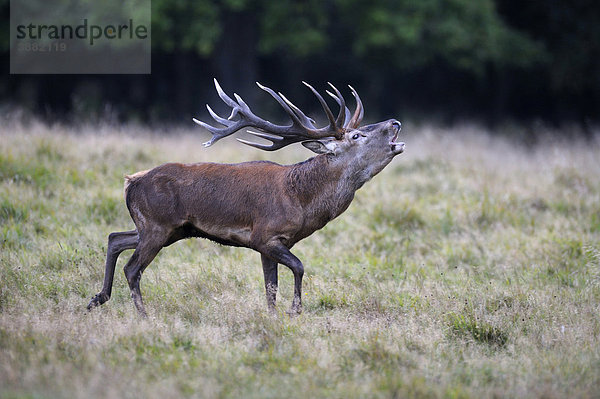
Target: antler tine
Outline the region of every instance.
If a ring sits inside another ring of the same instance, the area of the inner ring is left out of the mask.
[[[268,151],[271,151],[272,146],[277,142],[283,140],[283,138],[278,136],[274,136],[269,134],[247,130],[247,132],[255,136],[268,140],[272,142],[270,145],[266,144],[262,144],[248,141],[243,139],[237,138],[238,141],[249,146]]]
[[[212,79],[214,80],[215,87],[219,96],[226,104],[234,109],[238,107],[238,104],[229,97],[223,90],[218,82],[216,78]]]
[[[321,104],[326,114],[329,121],[329,126],[332,131],[336,133],[336,138],[341,138],[342,134],[341,127],[338,127],[331,111],[323,97],[309,84],[304,81],[302,83],[308,87],[313,93],[317,98]]]
[[[271,144],[265,144],[257,143],[238,138],[236,139],[240,142],[246,145],[263,150],[268,151],[274,151],[284,147],[288,145],[306,140],[306,138],[298,137],[284,137],[286,138],[278,137],[267,137],[266,135],[262,135],[257,132],[247,131],[254,135],[270,141],[273,143]]]
[[[226,128],[222,129],[216,128],[201,121],[193,117],[193,121],[197,124],[201,126],[213,134],[212,138],[208,141],[202,144],[205,148],[210,146],[220,139],[234,133],[236,131],[240,129],[236,126],[231,125]]]
[[[351,115],[350,111],[347,106],[344,106],[344,107],[340,109],[340,113],[343,108],[345,116],[344,117],[345,122],[343,125],[343,129],[347,128],[347,126],[350,120],[352,115]],[[335,99],[339,106],[342,107],[342,103],[338,97],[334,94],[329,91],[326,91],[328,95]]]
[[[355,98],[357,105],[354,113],[347,125],[348,128],[357,128],[360,124],[363,118],[364,114],[364,110],[362,102],[357,92],[351,85],[347,86],[350,88],[352,93]]]
[[[298,116],[281,96],[267,86],[262,85],[258,82],[256,82],[259,87],[260,88],[270,94],[281,106],[291,118],[293,123],[289,128],[292,128],[296,124],[306,129],[306,126],[303,125]],[[301,111],[302,116],[307,117]],[[293,108],[295,106],[292,104]]]
[[[336,126],[343,127],[345,123],[346,113],[345,114],[346,107],[345,100],[340,92],[332,83],[328,82],[328,85],[335,91],[336,95],[328,91],[326,91],[329,95],[333,97],[339,105],[340,109],[338,115],[336,119]]]
[[[255,136],[272,141],[273,142],[277,142],[283,140],[283,137],[274,135],[272,134],[260,132],[250,131],[252,130],[247,130],[246,132]]]
[[[345,108],[344,106],[345,118],[345,122],[343,126],[344,129],[346,129],[352,116],[351,112],[350,111],[347,106]],[[339,106],[340,105],[341,107],[341,103],[337,97],[332,93],[328,91],[327,90],[327,94],[328,94],[335,99]]]
[[[304,114],[304,112],[302,111],[296,106],[280,92],[278,92],[278,94],[294,112],[302,121],[305,124],[315,129],[314,125],[315,121],[311,118]]]
[[[216,114],[208,104],[206,104],[206,107],[209,112],[209,113],[214,120],[219,123],[225,126],[228,126],[233,123],[228,119],[223,118]]]
[[[271,141],[271,144],[265,144],[257,143],[238,138],[237,140],[244,144],[257,148],[268,151],[272,151],[277,150],[293,143],[304,141],[307,139],[299,136],[293,136],[285,137],[277,136],[266,133],[258,132],[247,130],[247,132],[253,135],[266,140]]]

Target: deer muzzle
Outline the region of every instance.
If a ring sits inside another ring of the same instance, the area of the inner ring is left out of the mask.
[[[394,153],[394,155],[397,155],[403,152],[404,152],[405,147],[405,143],[403,142],[397,142],[396,140],[398,139],[401,129],[401,123],[395,120],[392,124],[395,129],[395,132],[389,143],[391,148],[392,153]]]

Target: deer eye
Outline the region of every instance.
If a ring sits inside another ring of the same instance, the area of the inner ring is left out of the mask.
[[[357,133],[353,135],[352,138],[354,140],[356,140],[361,136]]]

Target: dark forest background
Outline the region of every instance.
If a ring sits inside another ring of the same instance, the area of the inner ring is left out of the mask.
[[[152,0],[152,73],[148,75],[9,75],[9,0],[0,0],[1,23],[5,26],[0,32],[0,111],[5,115],[16,113],[53,121],[103,120],[189,124],[192,116],[206,116],[204,103],[219,103],[211,80],[215,76],[227,92],[237,92],[259,112],[271,114],[277,110],[271,98],[253,85],[258,81],[284,93],[299,105],[309,110],[315,107],[315,100],[300,82],[304,79],[322,90],[328,80],[341,88],[350,83],[359,91],[367,109],[366,119],[391,117],[448,124],[471,119],[494,127],[507,123],[531,123],[535,121],[558,125],[574,122],[588,132],[600,121],[600,2],[596,0],[322,0]]]

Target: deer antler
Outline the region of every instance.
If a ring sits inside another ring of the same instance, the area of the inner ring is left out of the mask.
[[[330,82],[329,84],[336,94],[326,91],[340,106],[340,111],[336,119],[323,98],[309,83],[303,82],[315,95],[321,104],[329,122],[327,126],[319,128],[315,127],[315,121],[306,115],[281,93],[276,93],[271,89],[257,82],[258,87],[267,92],[277,101],[290,117],[292,124],[287,126],[277,125],[260,118],[254,114],[240,96],[234,93],[235,100],[228,96],[222,89],[218,82],[214,79],[215,86],[219,96],[232,110],[231,115],[226,119],[219,116],[207,105],[208,110],[212,118],[218,123],[225,127],[217,128],[194,118],[194,122],[209,130],[213,134],[212,139],[202,145],[207,147],[245,127],[252,127],[259,130],[258,132],[252,131],[247,131],[258,137],[271,141],[272,144],[261,144],[239,139],[239,141],[250,146],[264,150],[271,151],[279,149],[293,143],[330,137],[341,139],[346,129],[357,128],[362,119],[363,111],[362,103],[355,90],[351,86],[350,88],[357,102],[357,107],[354,114],[351,118],[350,113],[340,92]]]
[[[360,124],[363,118],[364,112],[363,106],[359,96],[355,89],[349,85],[350,90],[355,98],[357,105],[354,114],[351,116],[349,109],[345,106],[345,102],[340,92],[330,83],[327,83],[335,90],[335,94],[328,91],[326,91],[328,95],[335,99],[340,107],[340,113],[338,116],[338,120],[340,120],[342,125],[344,129],[356,129]],[[342,114],[343,111],[345,115]],[[346,121],[344,124],[344,120]]]

